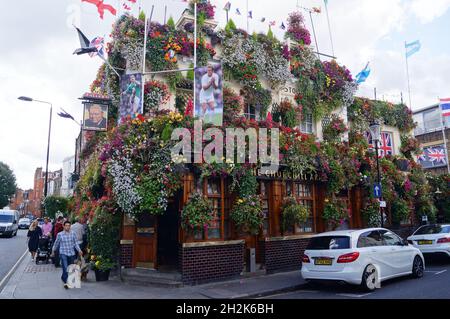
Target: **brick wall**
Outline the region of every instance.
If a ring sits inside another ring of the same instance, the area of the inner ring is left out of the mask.
[[[308,244],[309,240],[307,239],[293,239],[291,240],[281,240],[267,241],[264,243],[265,251],[265,261],[266,269],[267,273],[272,273],[280,271],[288,271],[293,270],[300,269],[301,265],[301,259],[304,252]]]
[[[130,268],[132,267],[133,253],[133,245],[131,244],[121,244],[120,247],[120,260],[121,266],[123,266],[126,268]]]
[[[239,277],[243,270],[244,256],[244,243],[237,244],[196,247],[180,247],[180,263],[183,283],[193,285],[216,281],[231,279]]]

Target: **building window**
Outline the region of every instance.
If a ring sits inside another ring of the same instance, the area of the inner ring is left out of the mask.
[[[213,219],[211,222],[209,227],[204,229],[196,229],[194,233],[194,240],[217,240],[223,238],[222,233],[222,224],[224,223],[222,194],[223,192],[221,179],[216,179],[212,178],[203,180],[199,178],[195,180],[195,191],[204,195],[205,195],[208,200],[213,208],[212,215],[213,213]]]
[[[259,113],[259,107],[255,107],[254,105],[246,104],[245,106],[245,110],[244,114],[246,118],[250,120],[250,119],[257,120],[257,122],[260,118]]]
[[[287,197],[291,196],[296,198],[298,202],[308,208],[310,214],[309,218],[305,223],[295,226],[291,231],[286,233],[300,234],[307,233],[313,233],[315,230],[314,220],[315,212],[314,189],[314,185],[308,183],[300,182],[286,181],[284,189],[284,196]]]
[[[312,134],[313,132],[313,118],[312,114],[305,114],[302,122],[300,126],[300,129],[302,133],[308,134]]]
[[[381,135],[381,139],[378,146],[379,150],[379,158],[383,158],[390,155],[390,156],[394,155],[393,133],[387,132],[382,132]],[[370,133],[366,131],[366,137],[368,141],[369,147],[370,150],[375,151],[375,147]]]

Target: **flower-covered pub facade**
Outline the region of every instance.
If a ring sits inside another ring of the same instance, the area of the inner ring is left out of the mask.
[[[388,203],[385,212],[386,224],[393,227],[412,226],[418,218],[413,212],[433,216],[433,210],[422,169],[413,162],[413,155],[420,151],[410,133],[414,126],[411,115],[406,106],[354,97],[357,87],[349,71],[334,60],[321,62],[310,46],[311,40],[300,13],[291,13],[285,38],[282,42],[271,34],[248,34],[230,22],[221,30],[214,21],[214,7],[208,2],[199,7],[197,44],[193,41],[194,19],[190,10],[186,10],[176,25],[171,18],[166,26],[153,22],[149,26],[146,60],[147,71],[191,69],[193,65],[194,45],[197,45],[197,66],[204,66],[210,61],[221,61],[224,73],[223,106],[223,126],[214,128],[227,139],[226,128],[260,130],[279,131],[279,155],[280,167],[278,171],[261,171],[262,164],[239,163],[217,152],[215,162],[190,164],[185,158],[195,158],[195,152],[188,152],[175,159],[170,152],[177,142],[171,139],[174,129],[186,129],[193,141],[198,134],[193,109],[193,71],[173,72],[145,76],[143,114],[121,120],[119,125],[112,124],[108,132],[95,134],[85,146],[81,154],[80,176],[73,206],[74,214],[88,216],[92,227],[103,227],[111,246],[108,251],[120,267],[178,271],[184,284],[194,284],[236,277],[248,269],[251,258],[249,252],[254,248],[257,270],[269,273],[300,268],[302,254],[311,235],[333,229],[357,228],[379,225],[380,217],[379,202],[373,197],[372,186],[376,181],[376,158],[368,133],[369,123],[375,119],[383,121],[380,161],[384,200]],[[145,18],[123,15],[113,26],[112,41],[108,46],[108,63],[122,69],[137,69],[142,63]],[[121,95],[118,76],[104,64],[91,87],[91,92],[111,97],[110,118],[118,120],[118,107]],[[216,136],[200,135],[200,142],[204,149]],[[201,133],[212,126],[200,125]],[[99,243],[105,238],[91,238]],[[99,256],[100,248],[91,252]]]

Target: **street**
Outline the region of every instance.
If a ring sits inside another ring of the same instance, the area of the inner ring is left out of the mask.
[[[27,230],[23,230],[19,229],[17,236],[10,238],[0,237],[0,282],[7,275],[11,268],[15,265],[18,260],[24,253],[27,249]]]
[[[278,295],[267,296],[261,299],[450,299],[450,289],[448,284],[450,281],[450,259],[440,258],[432,258],[426,257],[426,269],[424,277],[420,279],[413,279],[409,277],[404,277],[386,281],[381,283],[381,288],[372,293],[363,292],[359,287],[336,283],[312,284],[305,284],[298,290],[291,292],[276,294]]]

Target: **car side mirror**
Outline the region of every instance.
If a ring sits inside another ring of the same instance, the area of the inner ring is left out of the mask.
[[[406,239],[403,240],[403,245],[406,246],[410,245],[409,244],[408,240]]]

